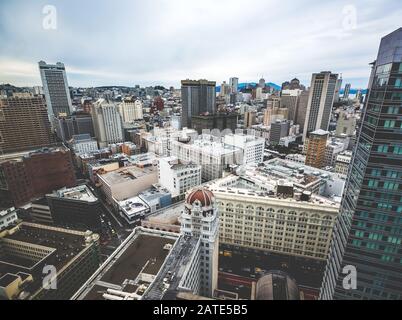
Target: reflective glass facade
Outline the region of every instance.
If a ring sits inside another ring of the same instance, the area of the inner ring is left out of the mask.
[[[382,39],[377,59],[373,65],[369,86],[368,98],[366,102],[356,146],[354,152],[342,201],[340,213],[335,227],[328,261],[320,294],[320,299],[402,299],[402,130],[402,27]],[[353,265],[357,271],[357,289],[345,289],[343,284],[346,274],[341,273],[346,265]]]

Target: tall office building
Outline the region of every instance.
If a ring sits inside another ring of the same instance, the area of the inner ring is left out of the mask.
[[[14,94],[14,97],[4,98],[0,99],[0,154],[4,153],[20,151],[30,149],[38,148],[51,145],[54,141],[51,134],[50,123],[47,114],[45,100],[40,96],[35,97],[28,94]]]
[[[345,86],[343,97],[343,99],[348,99],[350,92],[351,84],[349,83],[348,82]]]
[[[342,84],[342,76],[341,74],[340,78],[338,78],[336,82],[335,93],[334,102],[338,102],[339,100],[340,95],[340,91]]]
[[[259,79],[258,87],[259,86],[261,88],[265,88],[266,83],[264,78],[263,78]]]
[[[300,125],[300,129],[303,131],[306,118],[307,108],[309,96],[309,91],[302,91],[298,99],[297,104],[295,116],[294,123]]]
[[[336,224],[320,295],[320,299],[402,299],[402,264],[401,254],[402,232],[402,200],[401,196],[402,184],[402,120],[402,27],[382,38],[376,60],[373,64],[366,105],[344,192],[339,217]],[[343,273],[344,267],[349,265],[354,266],[357,272],[357,289],[349,289],[343,285],[347,273]]]
[[[247,128],[251,128],[252,125],[256,124],[256,111],[246,111],[244,115],[244,126]]]
[[[310,132],[319,129],[327,131],[329,124],[332,107],[334,101],[337,84],[338,75],[334,74],[329,71],[325,71],[318,73],[314,73],[312,76],[311,84],[309,92],[309,96],[303,133],[303,142]]]
[[[99,99],[94,105],[91,111],[95,134],[101,148],[106,147],[110,144],[121,142],[124,140],[123,133],[122,122],[120,114],[115,104],[109,102],[104,99]]]
[[[69,141],[75,135],[88,134],[92,137],[95,137],[93,122],[91,115],[85,114],[75,114],[68,117],[63,117],[53,118],[52,124],[59,139],[63,141]]]
[[[237,93],[238,91],[238,83],[239,79],[236,77],[231,77],[229,80],[229,85],[231,89],[231,93]]]
[[[216,108],[215,105],[215,99],[216,95],[215,90],[216,82],[212,81],[204,80],[187,80],[181,80],[182,111],[182,127],[191,127],[191,116],[196,116],[205,113],[215,113]]]
[[[299,89],[295,89],[291,90],[287,89],[281,91],[280,104],[281,108],[287,108],[288,110],[288,115],[287,119],[295,122],[297,114],[297,110],[299,97],[300,95],[303,91]]]
[[[65,67],[63,63],[57,62],[55,65],[49,64],[43,61],[38,62],[42,83],[47,105],[49,118],[51,121],[54,116],[69,116],[72,112],[72,105],[69,90],[66,74]]]

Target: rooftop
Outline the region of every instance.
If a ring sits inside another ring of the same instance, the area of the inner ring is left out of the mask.
[[[98,200],[98,199],[91,191],[86,185],[75,186],[77,187],[67,188],[63,188],[53,192],[52,194],[48,194],[47,197],[62,198],[73,200],[76,200],[88,202],[94,202]]]
[[[123,183],[128,181],[137,179],[143,176],[151,174],[156,170],[153,166],[148,167],[140,168],[136,166],[127,166],[129,167],[124,167],[117,170],[113,171],[100,175],[100,178],[110,185],[115,184]]]
[[[96,240],[98,236],[89,232],[83,232],[41,225],[32,223],[23,222],[12,229],[8,229],[1,234],[0,242],[5,250],[1,250],[0,255],[0,278],[8,273],[16,275],[23,273],[33,275],[34,279],[30,292],[35,292],[41,287],[42,281],[42,268],[43,264],[52,265],[59,271],[84,251],[89,243],[93,243],[91,239]],[[13,247],[19,243],[23,243],[34,251],[33,245],[41,247],[41,255],[36,254],[34,259],[29,253],[23,256],[14,254]]]
[[[109,258],[77,293],[74,298],[80,300],[104,300],[103,294],[107,294],[109,289],[126,292],[134,295],[136,299],[140,298],[141,294],[149,285],[160,270],[171,250],[171,248],[176,242],[180,235],[164,232],[147,230],[140,227],[136,227],[133,232]]]

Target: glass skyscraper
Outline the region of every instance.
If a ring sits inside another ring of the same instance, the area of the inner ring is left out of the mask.
[[[402,299],[402,129],[402,27],[382,38],[376,61],[372,65],[372,71],[369,83],[369,89],[358,135],[357,142],[348,176],[342,201],[340,213],[334,231],[331,248],[320,294],[320,299]],[[357,272],[357,289],[348,289],[343,282],[346,276],[344,267],[349,265],[354,266]]]

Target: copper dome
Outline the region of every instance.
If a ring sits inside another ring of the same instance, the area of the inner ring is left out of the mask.
[[[209,206],[212,204],[214,196],[212,192],[206,189],[200,188],[199,189],[195,189],[188,194],[186,198],[186,203],[190,204],[192,205],[196,200],[200,201],[202,207],[203,206]]]

